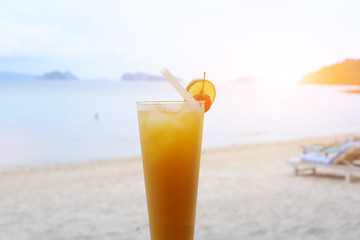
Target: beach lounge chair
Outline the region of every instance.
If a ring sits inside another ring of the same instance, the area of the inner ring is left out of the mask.
[[[308,146],[304,146],[303,153],[312,152],[320,152],[326,155],[328,155],[337,151],[342,147],[349,142],[353,141],[357,141],[360,140],[360,138],[358,137],[352,136],[348,136],[344,141],[340,142],[336,142],[324,144],[317,144]]]
[[[325,153],[313,151],[309,152],[305,150],[301,158],[291,159],[286,162],[291,165],[292,165],[294,169],[294,173],[296,176],[303,172],[310,170],[312,174],[315,174],[317,168],[326,168],[336,170],[342,170],[345,174],[345,180],[350,183],[353,173],[360,172],[360,141],[350,141],[340,147],[336,152],[331,155]]]

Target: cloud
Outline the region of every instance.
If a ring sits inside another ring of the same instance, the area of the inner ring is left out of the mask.
[[[0,44],[2,47],[0,50],[0,54],[5,55],[19,54],[26,55],[40,54],[41,55],[49,53],[55,53],[58,46],[65,42],[68,42],[71,37],[67,34],[56,29],[56,27],[47,25],[46,24],[34,25],[28,24],[30,25],[14,22],[0,22],[0,32],[4,33],[4,37],[0,39]]]
[[[0,31],[4,37],[0,38],[0,55],[10,56],[13,55],[36,56],[68,57],[77,56],[99,56],[107,54],[113,55],[115,54],[119,55],[124,54],[125,49],[123,45],[112,39],[103,39],[94,37],[91,33],[87,34],[80,33],[78,34],[65,31],[61,29],[61,27],[44,23],[40,24],[27,24],[15,22],[2,22],[0,24]]]

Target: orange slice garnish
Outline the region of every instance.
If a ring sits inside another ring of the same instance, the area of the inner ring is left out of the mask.
[[[216,94],[216,90],[214,85],[209,81],[205,79],[205,74],[207,73],[204,73],[204,79],[196,79],[191,82],[187,85],[186,89],[194,99],[200,101],[200,100],[205,101],[205,112],[207,112],[210,108],[215,99]]]

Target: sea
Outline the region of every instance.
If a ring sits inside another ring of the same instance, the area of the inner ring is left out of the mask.
[[[136,101],[171,100],[182,100],[181,96],[165,81],[152,82],[136,81],[129,82],[102,80],[92,81],[88,80],[72,81],[20,80],[0,80],[0,170],[22,168],[127,158],[141,156],[136,107]],[[245,83],[229,82],[216,84],[217,94],[215,101],[209,112],[205,114],[203,138],[203,149],[218,148],[229,146],[263,143],[342,134],[360,134],[360,95],[345,93],[345,90],[357,88],[356,86],[274,85],[258,83]]]

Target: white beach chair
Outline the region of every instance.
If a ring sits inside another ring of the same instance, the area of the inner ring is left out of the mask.
[[[347,143],[340,148],[332,156],[328,156],[320,152],[305,152],[301,158],[290,159],[286,162],[292,166],[293,166],[295,176],[298,176],[300,173],[309,171],[313,174],[315,174],[317,168],[326,168],[336,170],[342,170],[345,174],[345,180],[350,183],[353,173],[360,172],[360,141],[352,141]]]

